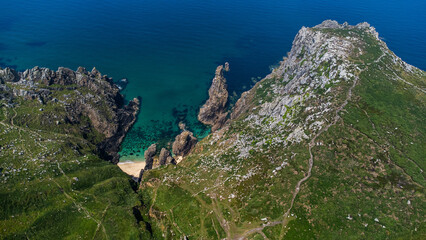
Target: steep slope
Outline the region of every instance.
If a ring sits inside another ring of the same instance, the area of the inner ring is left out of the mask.
[[[144,219],[152,225],[153,237],[174,239],[186,236],[190,239],[263,239],[345,239],[424,238],[426,233],[424,217],[426,204],[424,195],[425,139],[425,95],[426,73],[403,62],[380,40],[376,31],[366,23],[351,26],[333,21],[326,21],[312,28],[302,28],[295,38],[291,52],[272,73],[256,84],[254,88],[243,94],[236,104],[227,125],[202,140],[192,153],[176,166],[170,165],[146,172],[141,182],[140,193],[144,205],[140,210],[145,213]]]
[[[9,68],[0,71],[0,239],[98,239],[121,238],[141,238],[142,231],[137,221],[138,211],[132,207],[140,205],[133,181],[116,166],[104,160],[115,161],[120,141],[135,119],[139,106],[138,100],[131,101],[127,106],[122,106],[123,98],[116,87],[108,77],[102,75],[95,69],[89,73],[81,67],[77,72],[61,67],[57,72],[37,67],[19,74]],[[111,144],[114,148],[104,148]]]

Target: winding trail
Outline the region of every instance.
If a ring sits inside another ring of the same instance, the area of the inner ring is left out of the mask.
[[[349,88],[347,96],[343,104],[336,110],[334,120],[324,128],[321,129],[312,139],[309,144],[308,150],[310,155],[309,162],[309,166],[307,175],[299,181],[296,185],[295,191],[294,191],[290,207],[284,215],[283,218],[282,224],[282,228],[280,238],[281,239],[283,238],[284,228],[287,225],[288,221],[288,217],[292,208],[294,204],[294,202],[300,190],[300,186],[311,177],[313,165],[314,163],[312,149],[316,144],[316,140],[321,134],[325,132],[332,126],[337,123],[337,122],[340,118],[340,117],[339,113],[343,110],[348,103],[352,96],[352,92],[353,88],[357,85],[359,78],[358,76],[357,78],[355,78],[351,87]]]
[[[267,227],[275,226],[282,223],[282,228],[281,233],[279,239],[283,239],[284,235],[284,229],[288,223],[290,213],[293,207],[296,198],[300,190],[301,185],[308,180],[311,176],[314,163],[314,157],[312,152],[312,148],[316,145],[316,140],[320,135],[328,130],[332,126],[337,123],[340,118],[339,113],[345,108],[349,101],[352,97],[352,91],[358,83],[360,74],[368,69],[371,64],[380,62],[383,57],[386,56],[386,52],[383,51],[382,55],[374,61],[370,63],[365,65],[365,68],[360,71],[355,78],[347,93],[346,99],[341,106],[336,109],[335,114],[333,121],[319,131],[311,140],[308,145],[308,149],[310,157],[308,163],[308,171],[305,177],[298,181],[294,191],[289,209],[284,213],[282,221],[278,221],[267,223],[260,227],[251,229],[245,232],[240,236],[235,239],[241,240],[253,233],[257,232],[261,234],[262,230]]]

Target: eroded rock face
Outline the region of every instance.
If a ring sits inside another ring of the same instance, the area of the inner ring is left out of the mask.
[[[179,156],[185,156],[189,154],[190,152],[195,146],[197,142],[197,138],[194,137],[192,132],[188,131],[184,131],[175,138],[172,149],[174,155]]]
[[[155,156],[156,152],[156,144],[152,144],[145,152],[144,155],[146,164],[144,169],[147,170],[152,169],[153,167],[154,160],[153,157]]]
[[[159,165],[166,165],[167,163],[167,159],[172,156],[170,156],[170,151],[166,150],[168,149],[162,148],[160,152],[159,159]]]
[[[134,98],[129,104],[117,110],[117,120],[115,124],[116,128],[115,132],[110,133],[110,137],[98,145],[98,148],[103,152],[104,152],[111,162],[115,164],[119,162],[119,156],[118,154],[120,145],[124,139],[126,134],[137,119],[137,114],[139,111],[140,102],[138,98]]]
[[[143,175],[145,171],[144,169],[141,169],[139,175],[138,179],[137,180],[138,183],[140,183],[142,179]]]
[[[105,75],[102,76],[99,71],[94,68],[91,72],[80,66],[77,71],[61,67],[56,72],[47,68],[34,67],[23,72],[17,72],[11,68],[0,69],[0,83],[9,82],[14,85],[13,89],[1,94],[12,98],[21,97],[28,100],[37,100],[43,105],[50,102],[54,102],[65,110],[65,116],[61,116],[62,119],[46,117],[40,124],[52,124],[56,122],[63,122],[71,124],[79,124],[84,121],[83,118],[89,117],[90,123],[86,126],[82,126],[81,133],[83,135],[90,132],[92,127],[103,136],[102,140],[94,142],[97,146],[99,155],[106,160],[116,163],[119,161],[119,147],[126,133],[136,120],[137,114],[139,110],[140,101],[136,98],[129,102],[128,106],[123,106],[124,100],[117,87],[110,78]],[[59,100],[52,96],[57,91],[63,91],[65,90],[71,92]]]
[[[226,80],[224,76],[224,71],[229,71],[229,64],[225,62],[225,67],[222,65],[218,66],[216,70],[214,80],[213,78],[212,84],[209,90],[209,98],[206,102],[201,108],[198,116],[198,120],[204,124],[212,126],[212,130],[213,132],[220,128],[225,124],[227,115],[228,115],[226,107],[228,102],[228,94]]]

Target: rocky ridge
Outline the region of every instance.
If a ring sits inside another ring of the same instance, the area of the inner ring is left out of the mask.
[[[113,163],[118,161],[118,150],[123,137],[135,120],[139,107],[139,100],[135,99],[124,106],[124,100],[110,78],[102,75],[95,69],[87,72],[83,67],[75,71],[64,68],[54,71],[44,68],[37,67],[21,72],[17,72],[10,68],[0,69],[0,230],[0,239],[92,239],[145,239],[144,232],[138,222],[140,202],[135,191],[137,185]]]
[[[36,100],[43,105],[53,103],[65,110],[63,115],[51,116],[45,118],[41,124],[77,124],[82,122],[82,118],[87,116],[91,121],[82,130],[83,134],[92,127],[99,133],[104,136],[104,140],[97,142],[99,154],[106,160],[116,163],[119,161],[118,151],[121,143],[126,133],[136,120],[136,116],[139,110],[140,100],[136,98],[123,107],[124,99],[117,87],[108,76],[102,74],[95,68],[89,72],[85,68],[81,67],[76,71],[61,67],[56,71],[45,68],[34,67],[23,72],[17,72],[11,68],[0,69],[0,78],[2,89],[2,95],[7,94],[10,102],[14,98],[22,97],[28,100]],[[68,95],[56,96],[58,90],[63,90],[71,92]]]

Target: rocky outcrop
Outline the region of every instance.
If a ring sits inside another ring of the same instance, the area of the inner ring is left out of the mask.
[[[198,120],[204,124],[212,126],[212,130],[213,132],[220,128],[225,124],[228,113],[227,112],[228,94],[226,80],[224,76],[224,72],[229,70],[229,64],[225,62],[225,66],[221,65],[217,67],[213,81],[211,86],[208,92],[209,94],[209,98],[206,102],[201,108],[198,116]]]
[[[13,69],[7,67],[7,68],[4,69],[0,68],[0,83],[10,82],[14,82],[19,80],[20,78],[17,72]]]
[[[166,165],[171,164],[176,165],[177,163],[175,159],[173,157],[169,156],[168,156],[166,160]]]
[[[139,111],[140,102],[138,98],[134,98],[129,104],[120,109],[117,110],[117,119],[115,123],[116,131],[112,133],[110,137],[106,139],[98,145],[98,148],[103,154],[106,158],[108,160],[115,164],[119,162],[119,156],[118,154],[120,146],[126,134],[137,119],[137,114]]]
[[[148,170],[153,168],[154,161],[153,157],[155,156],[156,152],[156,144],[152,144],[144,153],[145,161],[146,164],[144,170]]]
[[[172,151],[174,155],[179,156],[183,156],[181,157],[188,155],[195,146],[197,142],[197,138],[194,137],[192,132],[188,131],[184,131],[176,137],[172,147]]]
[[[173,158],[174,157],[171,157],[170,151],[164,148],[162,148],[159,156],[159,165],[163,165],[170,164],[175,162]]]
[[[124,97],[119,93],[119,89],[108,76],[102,74],[95,68],[90,72],[80,66],[77,71],[61,67],[56,72],[47,68],[34,67],[23,72],[17,72],[11,68],[0,69],[0,84],[7,82],[13,85],[8,93],[11,98],[22,97],[28,100],[37,100],[43,105],[53,101],[59,107],[64,108],[65,116],[60,116],[64,119],[48,119],[40,124],[50,124],[56,122],[63,122],[71,124],[81,124],[87,116],[90,120],[90,126],[82,126],[80,134],[84,136],[94,129],[103,136],[102,140],[94,142],[97,146],[98,154],[106,160],[116,163],[119,161],[119,147],[127,132],[136,120],[139,109],[140,101],[136,98],[129,102],[128,106],[124,106]],[[56,91],[68,91],[71,93],[66,96],[60,101],[54,97]]]
[[[250,109],[250,103],[252,99],[253,94],[249,94],[251,93],[248,91],[244,92],[243,92],[241,96],[237,101],[232,110],[231,115],[231,120],[233,120],[237,118],[243,113]]]

